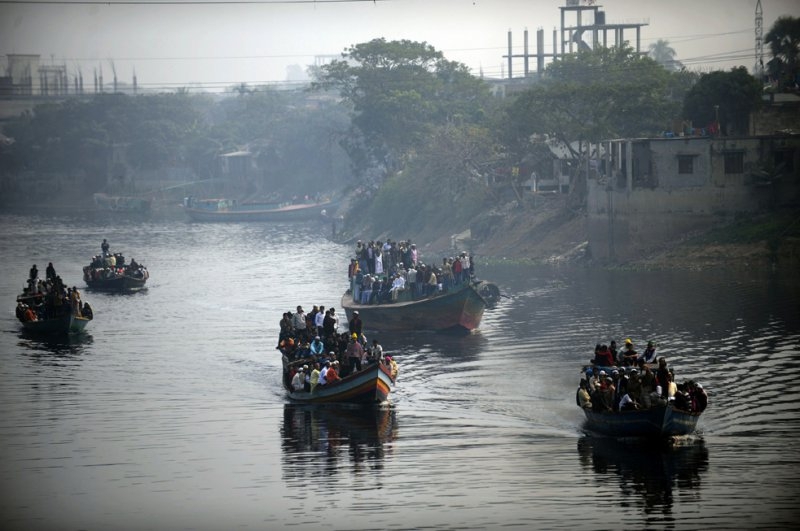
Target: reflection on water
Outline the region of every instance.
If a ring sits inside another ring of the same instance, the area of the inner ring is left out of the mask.
[[[24,353],[35,359],[74,358],[87,353],[94,340],[91,334],[86,332],[75,334],[51,336],[31,333],[23,328],[18,334],[19,340],[17,344]]]
[[[704,441],[699,438],[689,438],[672,445],[656,442],[627,442],[611,438],[582,437],[578,441],[577,447],[581,468],[593,471],[598,482],[605,483],[612,481],[618,483],[622,504],[630,506],[639,507],[645,515],[662,515],[658,518],[669,516],[672,512],[675,495],[679,493],[685,497],[687,491],[695,491],[695,496],[700,496],[702,475],[708,470],[709,458]]]
[[[282,445],[284,453],[284,475],[286,479],[300,479],[335,474],[341,470],[349,470],[355,465],[366,463],[371,469],[381,469],[387,452],[391,452],[391,443],[398,436],[394,409],[387,407],[372,407],[350,406],[344,404],[316,405],[304,405],[286,404],[284,408],[284,419],[282,429]]]

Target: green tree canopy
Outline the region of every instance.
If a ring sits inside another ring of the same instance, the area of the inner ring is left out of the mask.
[[[548,65],[543,80],[519,96],[507,111],[508,131],[513,138],[506,139],[510,145],[515,140],[524,144],[532,133],[550,134],[568,142],[579,140],[599,141],[610,138],[643,136],[663,130],[668,119],[676,113],[678,106],[670,95],[670,74],[651,58],[636,54],[630,46],[609,48],[600,48],[567,56]]]
[[[684,116],[699,126],[713,123],[716,119],[718,114],[721,130],[731,134],[747,134],[750,114],[757,108],[761,101],[762,87],[758,80],[749,74],[746,68],[742,66],[731,69],[729,72],[717,71],[702,75],[687,94],[684,103]]]
[[[655,61],[663,66],[667,70],[672,72],[680,70],[682,68],[682,64],[675,59],[676,55],[675,49],[670,46],[668,40],[660,39],[654,43],[650,44],[648,52],[649,56]]]
[[[433,127],[452,121],[473,122],[481,120],[488,89],[482,81],[472,76],[465,65],[446,60],[443,54],[428,44],[406,40],[390,41],[381,38],[356,45],[346,50],[342,60],[335,61],[319,69],[314,87],[320,89],[336,89],[353,110],[353,130],[347,148],[358,170],[364,172],[369,165],[382,165],[388,169],[396,169],[403,157],[425,143]]]
[[[768,64],[768,70],[771,76],[781,81],[783,85],[796,88],[800,81],[800,73],[798,61],[800,54],[800,17],[782,16],[777,19],[763,40],[769,47],[773,58]]]

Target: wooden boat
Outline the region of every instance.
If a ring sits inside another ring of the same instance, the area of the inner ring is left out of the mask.
[[[618,411],[598,411],[583,409],[586,417],[585,429],[592,433],[619,438],[666,438],[689,435],[695,431],[697,423],[702,412],[685,410],[675,407],[673,400],[655,402],[651,407]],[[594,366],[593,370],[601,374],[605,373],[610,374],[617,371],[630,374],[636,367],[616,367]],[[581,373],[585,373],[588,367],[584,367]],[[656,368],[655,364],[649,367]]]
[[[33,320],[21,320],[24,330],[32,334],[43,335],[53,335],[51,336],[81,333],[92,319],[92,317],[77,316],[74,312],[66,310],[62,308],[56,308],[56,314],[50,317]],[[44,296],[23,294],[17,297],[17,303],[21,302],[33,308],[44,303]]]
[[[383,331],[424,330],[439,331],[468,332],[479,327],[485,308],[493,301],[484,297],[480,292],[496,291],[496,285],[486,282],[471,282],[444,292],[438,292],[432,296],[410,300],[401,299],[396,302],[376,304],[363,304],[354,302],[351,289],[342,296],[341,305],[345,310],[348,321],[352,319],[354,311],[358,311],[362,321],[371,329]],[[487,286],[494,286],[493,290]]]
[[[60,316],[41,320],[22,322],[23,326],[26,331],[36,334],[57,335],[63,335],[79,333],[83,331],[91,320],[84,317],[79,317],[72,314],[65,314]]]
[[[316,387],[312,392],[287,390],[289,398],[297,402],[312,403],[329,403],[336,402],[356,404],[373,404],[385,402],[388,398],[391,386],[394,382],[388,367],[381,363],[374,363],[357,372],[349,375],[335,382]],[[284,358],[284,372],[289,370],[288,364]]]
[[[117,292],[134,292],[144,289],[146,282],[149,277],[146,270],[142,273],[125,270],[121,273],[113,273],[107,277],[98,276],[92,279],[90,266],[84,266],[84,280],[89,288],[93,290]]]
[[[149,212],[151,208],[151,203],[150,199],[140,197],[128,196],[113,196],[103,193],[95,193],[93,196],[94,203],[98,210],[117,212],[134,212],[138,213]]]
[[[318,202],[283,203],[275,202],[241,202],[229,199],[204,199],[188,198],[183,201],[186,214],[194,221],[205,222],[236,222],[251,221],[262,222],[303,221],[312,220],[329,213],[336,205],[330,200]]]
[[[645,409],[614,412],[597,412],[584,409],[587,421],[585,427],[588,431],[607,436],[621,438],[634,437],[663,438],[674,436],[690,435],[695,431],[698,420],[701,414],[676,409],[670,403]]]
[[[95,257],[90,264],[83,268],[83,278],[88,287],[93,290],[115,292],[134,292],[144,289],[149,276],[146,267],[139,265],[125,264],[122,255],[118,254],[114,256],[122,260],[122,265],[112,267],[106,264],[103,257]]]

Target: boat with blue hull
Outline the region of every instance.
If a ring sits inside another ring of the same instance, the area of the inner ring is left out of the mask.
[[[82,333],[93,317],[91,313],[85,314],[70,305],[56,304],[54,298],[40,294],[35,294],[23,293],[17,297],[17,316],[26,332],[33,335],[60,336]],[[87,305],[86,310],[90,311]]]
[[[654,438],[689,435],[695,432],[700,413],[678,410],[671,404],[664,404],[647,409],[613,412],[597,412],[589,410],[584,410],[587,419],[585,429],[593,433],[620,438],[626,438],[641,437]]]
[[[584,412],[586,419],[584,430],[590,433],[617,438],[658,438],[667,439],[694,434],[701,415],[708,405],[708,396],[702,386],[689,379],[679,384],[673,383],[674,371],[666,366],[666,358],[660,357],[659,364],[646,363],[643,359],[627,364],[586,366],[582,369],[580,387],[576,395],[576,403]],[[667,387],[662,394],[662,384]],[[659,371],[664,371],[664,376],[659,375]]]

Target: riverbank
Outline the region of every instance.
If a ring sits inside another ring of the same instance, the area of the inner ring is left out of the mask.
[[[800,211],[784,211],[738,220],[732,223],[686,234],[675,240],[662,242],[636,260],[623,263],[601,263],[592,259],[584,211],[570,209],[566,196],[553,196],[539,201],[535,206],[512,203],[502,209],[477,216],[469,229],[455,230],[449,227],[429,229],[422,233],[405,236],[416,242],[425,256],[442,257],[464,250],[471,251],[479,262],[574,264],[583,266],[643,269],[672,269],[703,270],[719,268],[763,268],[800,264]]]

